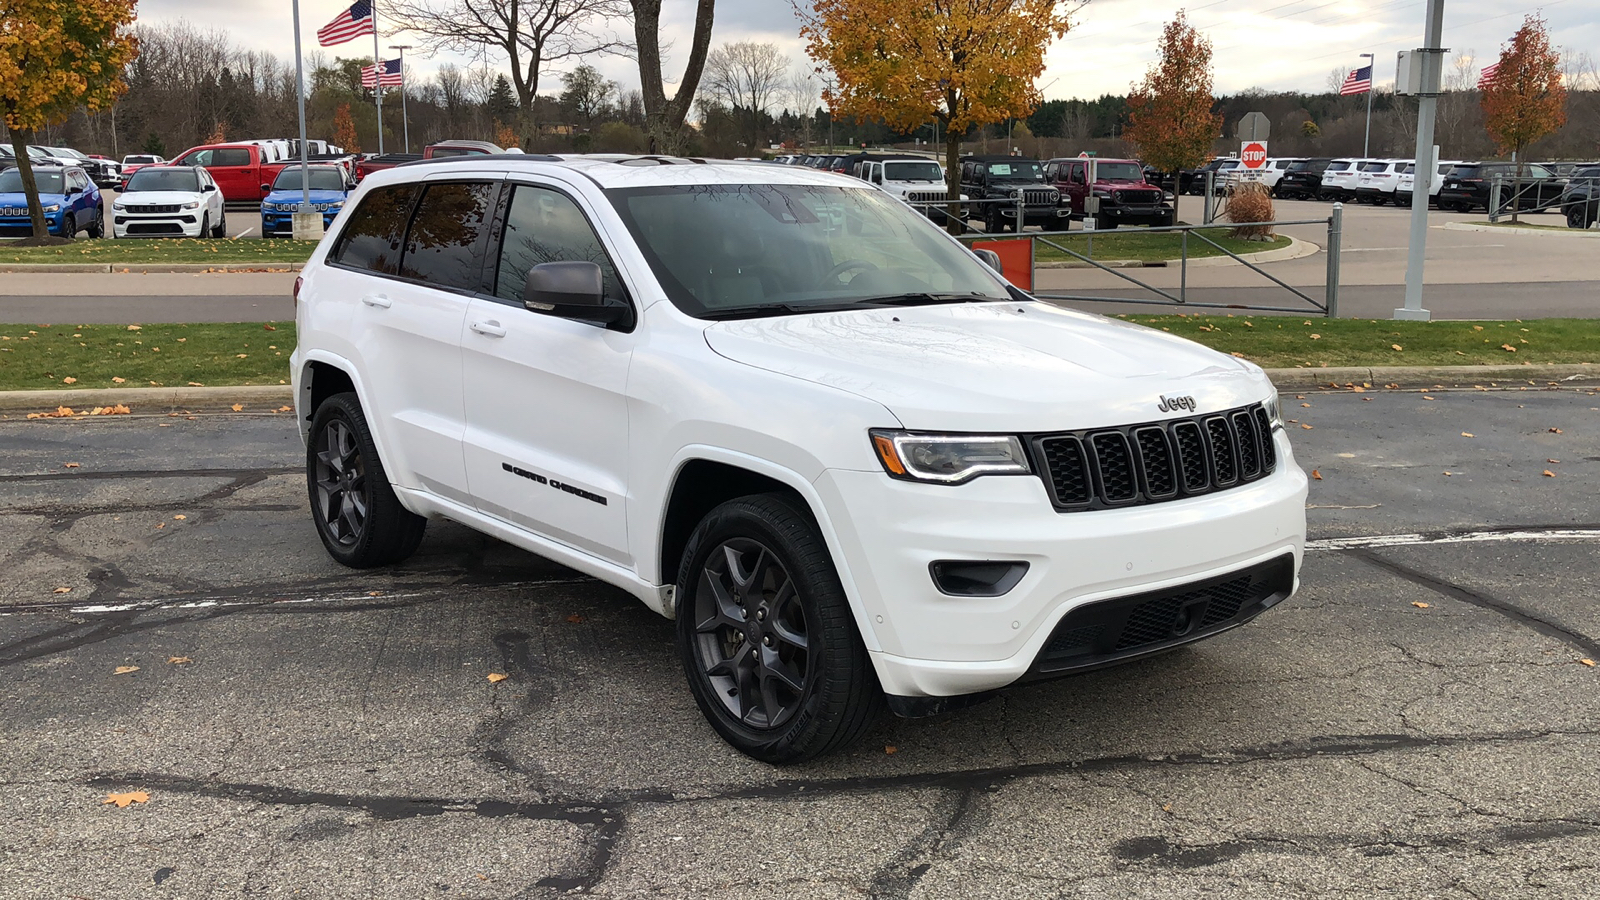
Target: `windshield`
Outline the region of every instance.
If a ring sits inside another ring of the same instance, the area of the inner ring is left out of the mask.
[[[314,190],[343,192],[345,188],[345,182],[341,172],[337,169],[312,167],[309,171],[309,189]],[[293,166],[280,172],[272,186],[273,191],[288,190],[302,190],[301,167]]]
[[[690,316],[715,319],[833,309],[870,308],[892,298],[903,301],[1006,300],[1010,296],[992,274],[922,216],[886,194],[872,189],[803,185],[704,185],[616,189],[606,192],[674,304]]]
[[[992,180],[1011,181],[1043,182],[1044,178],[1041,164],[1034,161],[1019,160],[1014,162],[1000,163],[989,163],[988,168],[988,173]]]
[[[90,158],[80,152],[69,148],[60,148],[60,149],[57,155],[61,155],[79,159],[87,159]]]
[[[1096,177],[1102,181],[1143,181],[1143,170],[1135,163],[1121,162],[1101,162],[1096,164],[1095,169]]]
[[[891,181],[943,181],[944,177],[940,168],[936,163],[930,162],[884,162],[885,179]]]
[[[155,156],[129,156],[124,158],[123,164],[152,164],[156,162]]]
[[[61,194],[63,190],[63,175],[60,171],[50,172],[42,171],[35,169],[34,176],[39,194]],[[0,193],[20,193],[24,191],[20,169],[12,168],[0,173]]]
[[[191,169],[141,168],[130,177],[126,189],[129,193],[144,191],[169,191],[195,193],[199,191],[198,175]]]

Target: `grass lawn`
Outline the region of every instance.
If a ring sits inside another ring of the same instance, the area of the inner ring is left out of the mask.
[[[1182,255],[1182,237],[1180,233],[1166,232],[1149,233],[1135,229],[1119,230],[1119,234],[1093,235],[1091,249],[1089,236],[1053,237],[1049,240],[1097,260],[1140,260],[1145,261],[1178,260]],[[1289,238],[1279,235],[1271,242],[1249,241],[1227,237],[1227,229],[1207,229],[1204,236],[1238,255],[1283,248],[1290,244]],[[1192,259],[1224,255],[1220,249],[1191,234],[1188,240],[1188,256]],[[1036,260],[1040,262],[1077,260],[1074,256],[1041,242],[1035,242]]]
[[[69,325],[0,325],[0,390],[99,388],[202,385],[276,385],[289,379],[288,357],[296,342],[294,322],[229,324]]]
[[[1345,366],[1460,365],[1518,365],[1524,363],[1600,363],[1600,319],[1546,319],[1519,321],[1458,321],[1402,322],[1379,320],[1308,318],[1273,316],[1149,316],[1136,314],[1117,317],[1163,330],[1251,360],[1267,368]]]
[[[193,264],[304,263],[316,246],[316,242],[281,239],[177,239],[85,239],[61,247],[17,247],[9,243],[0,243],[0,264]]]

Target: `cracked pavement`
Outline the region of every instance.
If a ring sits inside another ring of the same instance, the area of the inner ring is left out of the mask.
[[[1310,550],[1297,596],[1246,627],[1153,660],[1010,690],[979,706],[927,720],[885,720],[854,750],[803,766],[776,770],[734,754],[702,722],[673,653],[671,626],[619,591],[450,523],[433,523],[416,558],[390,571],[344,571],[326,557],[308,520],[297,435],[287,415],[0,422],[0,809],[0,894],[7,898],[414,897],[1004,898],[1015,897],[1586,897],[1600,876],[1600,670],[1580,664],[1600,647],[1597,484],[1600,395],[1523,385],[1521,390],[1285,394],[1299,463],[1317,471],[1308,512],[1313,540],[1416,533],[1415,540]],[[119,791],[146,791],[150,800],[118,809],[101,801]]]

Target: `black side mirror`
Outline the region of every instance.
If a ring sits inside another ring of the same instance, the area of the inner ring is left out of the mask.
[[[1000,256],[993,250],[981,248],[973,248],[974,254],[978,256],[980,260],[997,274],[1003,275],[1003,265]]]
[[[604,295],[604,282],[601,269],[596,263],[584,261],[547,262],[532,267],[526,277],[523,292],[523,303],[530,311],[610,326],[631,324],[632,309],[624,304],[608,303]]]
[[[213,184],[207,184],[202,187],[202,192],[205,193],[212,192],[216,190],[216,186]]]
[[[272,189],[270,185],[265,183],[260,186],[262,191],[265,193],[270,193]],[[210,190],[210,186],[207,186],[206,190]]]

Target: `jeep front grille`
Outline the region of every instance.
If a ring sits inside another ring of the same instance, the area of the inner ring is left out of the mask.
[[[1053,189],[1026,189],[1023,193],[1025,205],[1033,206],[1055,205],[1059,199],[1059,192]]]
[[[1034,436],[1030,441],[1054,506],[1062,513],[1147,504],[1211,493],[1260,480],[1275,471],[1277,461],[1269,417],[1260,403],[1219,413],[1130,426]]]

